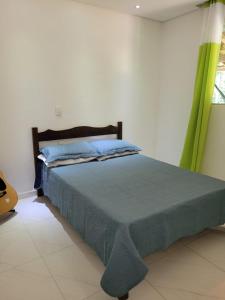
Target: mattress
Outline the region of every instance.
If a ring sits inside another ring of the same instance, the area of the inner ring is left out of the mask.
[[[158,250],[163,250],[180,238],[198,233],[207,228],[223,224],[225,220],[225,182],[212,178],[183,170],[174,166],[138,154],[129,156],[111,159],[104,161],[98,161],[49,169],[43,168],[43,182],[42,186],[45,194],[80,234],[83,239],[94,249],[106,267],[100,284],[105,292],[114,297],[120,297],[144,279],[148,269],[143,259],[146,256]]]

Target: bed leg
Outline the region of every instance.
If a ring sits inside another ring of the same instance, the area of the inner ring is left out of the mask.
[[[129,298],[129,294],[127,292],[127,294],[123,296],[118,298],[118,300],[127,300]]]
[[[37,192],[38,197],[44,196],[43,190],[42,189],[38,189]]]

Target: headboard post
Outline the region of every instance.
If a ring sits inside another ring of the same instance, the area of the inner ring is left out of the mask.
[[[123,130],[122,126],[122,122],[118,122],[117,125],[118,128],[116,129],[118,130],[117,133],[117,139],[122,140],[122,128]]]
[[[37,175],[37,157],[39,154],[39,142],[38,133],[38,129],[37,127],[33,127],[32,130],[33,147],[34,161],[35,169],[36,177]]]

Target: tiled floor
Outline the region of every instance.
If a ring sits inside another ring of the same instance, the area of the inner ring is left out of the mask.
[[[29,198],[20,201],[16,209],[18,213],[12,217],[1,219],[0,224],[0,299],[5,300],[107,300],[113,299],[104,294],[100,288],[99,283],[104,267],[93,251],[88,247],[50,204],[42,199]],[[159,252],[145,259],[150,268],[150,272],[144,281],[131,292],[130,300],[214,300],[225,299],[225,227],[220,227],[215,229],[206,231],[194,237],[181,240],[164,252]]]

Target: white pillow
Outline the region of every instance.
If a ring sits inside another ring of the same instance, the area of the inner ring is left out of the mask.
[[[50,167],[64,166],[73,164],[77,164],[91,161],[95,159],[95,157],[82,158],[74,159],[58,160],[51,162],[46,162],[47,159],[46,158],[43,154],[39,154],[41,155],[38,155],[38,159],[42,160],[45,164],[47,167],[52,168]]]
[[[140,152],[138,151],[124,151],[124,152],[112,154],[113,155],[109,155],[97,157],[98,162],[99,161],[102,161],[112,158],[126,156],[130,155],[137,154]]]

